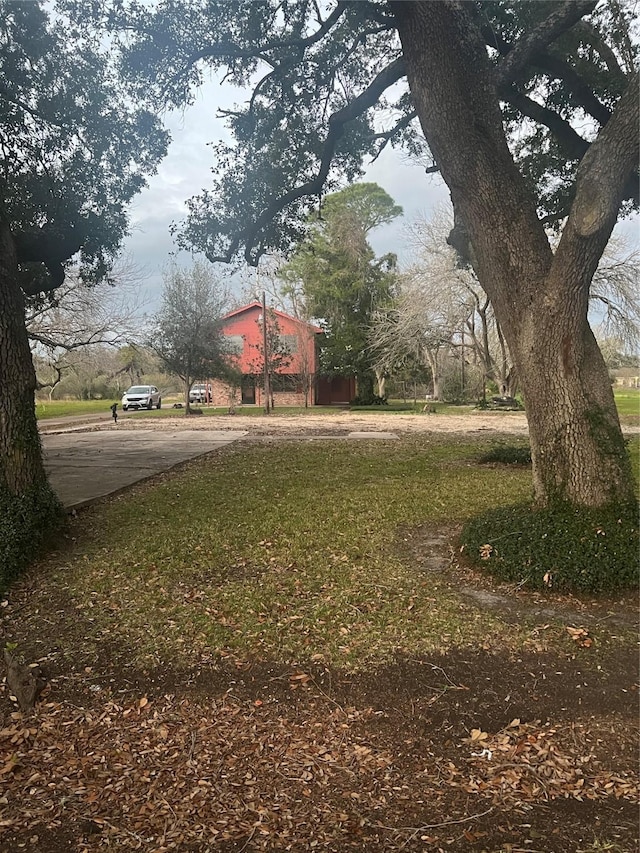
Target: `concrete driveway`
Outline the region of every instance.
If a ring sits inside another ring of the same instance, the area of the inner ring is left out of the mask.
[[[52,486],[66,507],[76,508],[167,470],[183,462],[208,453],[245,436],[247,431],[218,430],[193,430],[141,431],[109,429],[81,432],[75,431],[42,435],[45,466]]]

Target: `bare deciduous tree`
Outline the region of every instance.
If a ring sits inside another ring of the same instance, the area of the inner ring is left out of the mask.
[[[149,345],[156,353],[169,371],[178,375],[185,384],[185,410],[190,413],[189,392],[193,381],[225,376],[230,368],[229,355],[221,329],[221,318],[228,309],[230,302],[229,288],[216,276],[212,266],[204,262],[196,261],[190,269],[182,269],[173,264],[165,273],[162,306],[155,316]]]
[[[109,282],[104,281],[92,286],[85,284],[77,273],[69,273],[60,287],[48,294],[40,294],[27,300],[25,307],[25,320],[32,351],[38,358],[37,389],[50,388],[50,396],[62,380],[65,371],[69,369],[69,361],[65,357],[69,352],[99,345],[120,347],[125,343],[140,343],[144,337],[144,319],[142,315],[146,300],[142,288],[144,274],[126,257],[116,265]]]

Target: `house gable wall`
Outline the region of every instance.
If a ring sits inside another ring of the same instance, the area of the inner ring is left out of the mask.
[[[262,369],[262,357],[261,353],[263,336],[262,326],[258,319],[262,316],[262,306],[256,302],[227,316],[223,321],[223,334],[243,339],[242,353],[234,357],[235,363],[243,374],[251,374],[260,373]],[[288,364],[277,372],[288,376],[303,373],[316,374],[316,359],[315,342],[316,328],[280,312],[275,312],[280,336],[295,339],[293,348],[298,352],[292,352]]]

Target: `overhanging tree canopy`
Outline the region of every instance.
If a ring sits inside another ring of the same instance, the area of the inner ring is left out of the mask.
[[[98,34],[81,33],[63,16],[50,14],[41,3],[0,0],[0,518],[0,561],[8,576],[30,553],[56,518],[57,502],[47,484],[42,462],[34,406],[35,376],[25,327],[24,296],[53,291],[64,282],[66,265],[75,255],[80,258],[81,274],[87,282],[104,278],[127,228],[126,205],[141,188],[166,149],[166,135],[151,112],[134,106],[108,55],[107,47]]]
[[[112,28],[126,27],[124,63],[158,104],[178,105],[191,101],[207,67],[252,90],[248,103],[227,114],[234,144],[217,146],[214,185],[192,200],[182,241],[205,251],[211,260],[230,260],[242,251],[251,263],[267,248],[288,249],[304,213],[319,194],[359,175],[363,157],[391,142],[420,148],[419,122],[433,160],[450,189],[457,220],[451,240],[470,261],[491,300],[521,377],[530,425],[536,498],[542,504],[558,499],[586,505],[632,500],[632,480],[606,370],[586,317],[590,282],[621,209],[637,200],[638,123],[638,81],[630,9],[622,3],[591,0],[556,2],[350,2],[343,0],[323,7],[310,0],[240,2],[160,3],[152,13],[141,4],[113,4],[106,23]],[[544,226],[566,220],[556,251],[552,251]]]

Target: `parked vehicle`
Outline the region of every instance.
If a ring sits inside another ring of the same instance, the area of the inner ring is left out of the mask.
[[[144,385],[130,387],[125,393],[122,398],[121,403],[123,411],[130,409],[138,409],[145,408],[151,410],[155,405],[156,409],[161,409],[161,396],[159,390],[154,386]]]
[[[189,393],[189,403],[207,403],[212,401],[212,388],[210,384],[194,384]]]

